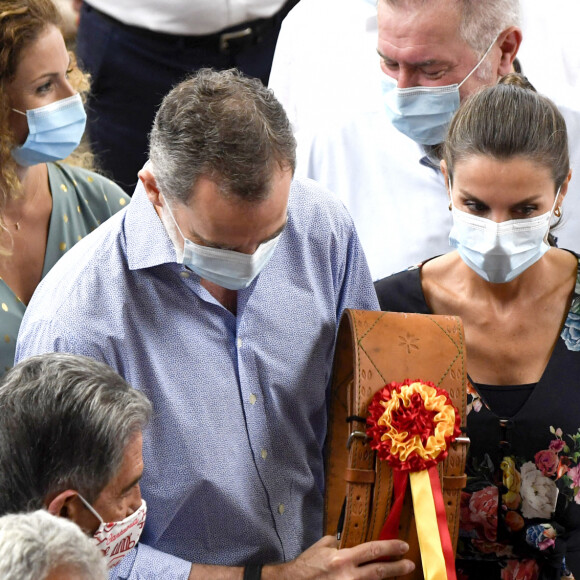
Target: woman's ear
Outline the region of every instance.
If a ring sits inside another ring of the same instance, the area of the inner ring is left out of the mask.
[[[440,162],[440,169],[444,179],[445,186],[447,190],[449,198],[450,196],[451,198],[450,184],[449,175],[447,166],[446,161],[442,159]]]
[[[562,184],[560,188],[560,191],[556,209],[561,209],[563,201],[568,191],[569,183],[571,179],[572,175],[572,169],[570,169],[566,178]]]

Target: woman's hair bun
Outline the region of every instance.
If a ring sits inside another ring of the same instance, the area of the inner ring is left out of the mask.
[[[499,79],[498,84],[515,86],[521,88],[530,90],[534,92],[537,92],[535,88],[523,74],[514,72],[512,72],[505,75]]]

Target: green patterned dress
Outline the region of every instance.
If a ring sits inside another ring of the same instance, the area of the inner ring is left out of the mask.
[[[117,185],[104,177],[84,169],[59,163],[47,163],[50,188],[53,200],[53,205],[49,228],[46,251],[42,273],[42,279],[61,257],[76,243],[110,217],[129,203],[130,199]],[[17,335],[26,309],[25,305],[4,281],[0,277],[0,378],[13,364]]]

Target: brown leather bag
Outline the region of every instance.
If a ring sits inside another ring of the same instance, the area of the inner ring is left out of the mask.
[[[466,398],[465,346],[462,324],[458,317],[434,315],[365,311],[347,309],[340,323],[335,354],[326,454],[325,528],[327,534],[338,534],[340,548],[349,547],[378,538],[391,506],[393,491],[392,469],[386,462],[377,460],[367,441],[365,420],[367,416],[367,407],[376,391],[393,381],[401,382],[406,379],[428,381],[447,391],[454,405],[460,411],[462,431],[465,432]],[[451,539],[456,550],[459,527],[460,493],[466,482],[465,464],[469,439],[460,436],[450,447],[447,458],[438,466]],[[423,575],[410,493],[407,489],[400,527],[400,537],[411,546],[406,557],[415,562],[416,568],[411,578],[422,579]]]

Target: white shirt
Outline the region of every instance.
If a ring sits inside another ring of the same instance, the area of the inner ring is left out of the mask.
[[[284,21],[279,38],[270,79],[270,86],[284,106],[295,129],[298,142],[298,175],[311,177],[338,195],[352,215],[374,279],[393,273],[429,257],[449,251],[448,236],[452,221],[441,173],[420,164],[422,149],[391,126],[385,116],[381,96],[379,58],[376,52],[377,30],[375,4],[367,0],[301,0]],[[563,208],[562,226],[555,231],[559,247],[580,251],[580,111],[563,103],[568,102],[565,82],[546,82],[546,94],[555,98],[567,122],[571,152],[571,164],[574,174]],[[532,74],[548,79],[537,66],[528,74],[528,61],[522,59],[524,70],[534,85],[542,86]],[[535,54],[543,47],[558,45],[558,38],[553,31],[553,44],[544,35]],[[533,35],[529,38],[524,30],[524,44],[535,44]],[[535,0],[523,0],[523,12]],[[560,6],[573,0],[558,0]],[[545,16],[552,18],[551,7]],[[574,54],[580,54],[580,46]]]
[[[310,177],[322,183],[339,197],[351,213],[374,280],[404,269],[429,257],[450,251],[448,237],[452,222],[442,173],[419,162],[425,153],[417,144],[397,131],[381,110],[348,114],[338,126],[333,118],[318,126],[313,134],[302,131],[298,133],[298,156],[297,175]]]
[[[274,56],[269,84],[284,107],[296,132],[317,118],[321,112],[334,111],[337,116],[344,111],[374,110],[380,106],[377,95],[368,90],[369,81],[376,73],[379,67],[379,57],[376,51],[378,33],[375,0],[300,0],[283,21]]]
[[[520,0],[522,9],[522,20],[523,40],[519,53],[524,72],[540,93],[546,94],[560,103],[564,102],[576,107],[580,106],[580,36],[578,32],[578,24],[580,17],[580,3],[576,0],[553,0],[547,4],[544,0]]]
[[[87,3],[106,14],[126,24],[165,33],[183,35],[207,35],[248,21],[273,16],[284,4],[286,0],[89,0]]]

